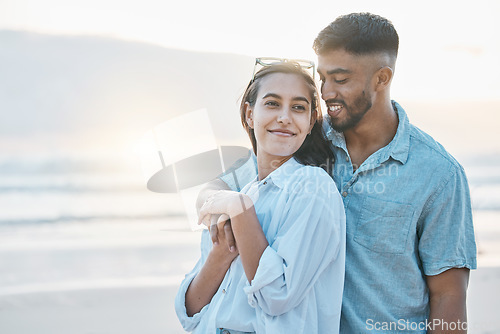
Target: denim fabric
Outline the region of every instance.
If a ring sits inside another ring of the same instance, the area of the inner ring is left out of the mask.
[[[332,130],[328,122],[324,122],[326,136],[332,142],[335,159],[334,169],[331,173],[342,196],[346,213],[347,234],[346,253],[346,273],[341,322],[341,333],[399,333],[404,332],[425,333],[424,325],[429,311],[427,290],[425,276],[437,275],[450,268],[476,268],[476,248],[473,229],[469,189],[466,176],[462,167],[444,148],[431,137],[410,123],[406,114],[399,104],[393,102],[399,121],[397,133],[390,143],[373,154],[354,172],[343,134]],[[234,175],[237,175],[239,184],[249,183],[255,176],[255,156],[244,164],[239,165],[236,172],[220,178],[235,189]]]
[[[354,172],[343,135],[328,127],[325,133],[334,146],[335,163],[333,177],[343,198],[347,224],[346,273],[341,322],[341,333],[365,333],[370,332],[399,333],[404,332],[425,333],[425,322],[428,316],[428,293],[425,276],[438,274],[453,267],[476,269],[476,254],[469,189],[463,168],[456,161],[439,143],[410,123],[404,110],[394,101],[394,107],[400,119],[396,135],[388,145],[374,153]]]

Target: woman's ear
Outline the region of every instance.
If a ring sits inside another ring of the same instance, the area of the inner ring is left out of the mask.
[[[254,128],[253,117],[253,110],[249,103],[250,102],[245,102],[245,118],[247,123],[249,127],[253,129]]]

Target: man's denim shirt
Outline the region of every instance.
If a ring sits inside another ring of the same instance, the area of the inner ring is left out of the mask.
[[[444,148],[431,137],[410,123],[404,110],[397,103],[392,102],[399,118],[397,133],[390,143],[373,154],[354,171],[346,146],[344,134],[334,131],[325,120],[325,134],[332,144],[335,160],[332,176],[343,198],[347,225],[346,274],[342,308],[341,333],[367,333],[372,332],[395,333],[426,333],[429,310],[429,299],[425,276],[437,275],[450,268],[476,268],[476,248],[474,236],[469,188],[463,168]],[[255,176],[255,156],[234,172],[221,177],[229,186],[236,190],[233,176],[237,175],[240,183],[245,183]]]

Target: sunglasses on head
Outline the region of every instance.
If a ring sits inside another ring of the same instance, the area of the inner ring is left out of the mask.
[[[271,66],[276,64],[287,63],[296,63],[302,68],[306,70],[312,70],[312,76],[314,81],[315,77],[316,68],[315,63],[312,61],[301,59],[273,58],[275,57],[260,57],[256,58],[252,78],[252,83],[254,81],[256,72],[259,65],[263,67]]]

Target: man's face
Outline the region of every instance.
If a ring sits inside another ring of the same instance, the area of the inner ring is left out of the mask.
[[[336,130],[342,132],[356,127],[363,117],[372,107],[372,95],[371,80],[374,74],[373,69],[369,56],[355,56],[343,50],[333,50],[318,56],[318,71],[321,81],[321,93],[328,109],[329,119],[331,126]]]

